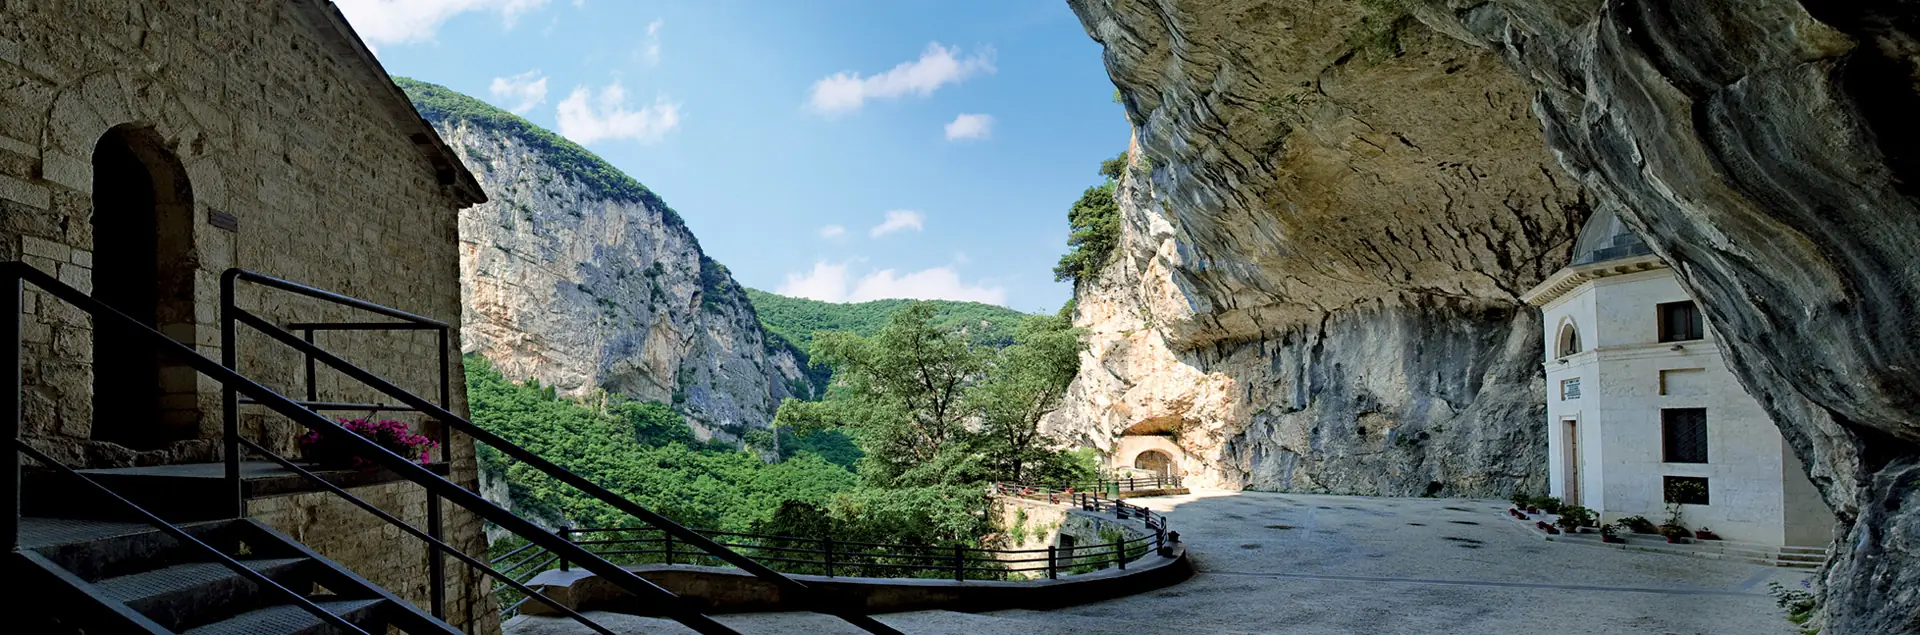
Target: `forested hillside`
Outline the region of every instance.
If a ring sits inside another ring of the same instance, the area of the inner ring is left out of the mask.
[[[791,342],[803,352],[812,355],[813,334],[822,331],[841,331],[863,336],[872,336],[886,325],[893,314],[917,301],[902,299],[891,299],[854,303],[833,303],[779,295],[748,288],[747,294],[765,328]],[[999,347],[1012,344],[1016,326],[1029,315],[1000,306],[974,302],[924,300],[936,308],[933,326],[943,329],[955,328],[964,330],[973,341]]]

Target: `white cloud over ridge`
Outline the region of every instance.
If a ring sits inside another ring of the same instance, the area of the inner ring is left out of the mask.
[[[1003,287],[980,282],[970,284],[963,281],[952,267],[936,267],[902,274],[892,268],[869,272],[854,279],[849,262],[836,264],[818,260],[810,271],[790,273],[776,290],[778,294],[830,302],[861,302],[883,299],[936,299],[980,302],[1005,306],[1006,292]]]
[[[986,139],[990,134],[994,119],[991,115],[983,114],[976,114],[962,113],[944,127],[945,137],[947,141]]]
[[[958,47],[946,47],[932,41],[917,60],[902,63],[885,72],[869,77],[850,71],[843,71],[816,81],[810,89],[809,105],[814,111],[826,114],[842,114],[858,111],[868,99],[892,99],[908,95],[927,96],[943,85],[959,82],[977,73],[991,73],[995,71],[990,50],[962,58]]]
[[[924,213],[913,210],[890,210],[885,213],[885,217],[883,221],[869,230],[870,237],[878,238],[890,234],[908,230],[921,231],[924,227]]]
[[[494,77],[490,85],[490,92],[507,110],[517,113],[523,113],[545,102],[547,91],[547,77],[539,76],[540,71],[536,69],[528,72],[506,77]]]
[[[631,140],[647,145],[658,141],[679,124],[679,104],[667,100],[664,96],[656,97],[653,104],[634,110],[628,110],[624,90],[617,80],[600,91],[597,98],[588,86],[577,87],[557,106],[557,127],[560,134],[584,146],[602,140]]]
[[[496,12],[500,14],[504,25],[510,29],[519,16],[544,6],[549,0],[336,0],[336,4],[347,18],[356,33],[370,44],[406,43],[431,40],[444,22],[456,15],[468,12]]]

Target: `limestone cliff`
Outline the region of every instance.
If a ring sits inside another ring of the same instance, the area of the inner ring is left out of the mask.
[[[1395,44],[1419,52],[1393,57],[1356,44],[1353,25],[1370,19],[1359,5],[1287,9],[1268,4],[1226,12],[1204,2],[1162,17],[1155,3],[1075,3],[1093,35],[1107,45],[1108,65],[1138,127],[1132,164],[1117,193],[1125,220],[1121,247],[1113,262],[1078,289],[1078,324],[1090,328],[1092,342],[1068,408],[1048,421],[1052,429],[1102,446],[1120,432],[1172,433],[1196,461],[1185,468],[1204,482],[1269,489],[1398,495],[1503,496],[1517,488],[1544,491],[1543,386],[1537,316],[1517,296],[1559,266],[1588,207],[1579,186],[1556,167],[1528,110],[1529,91],[1491,52],[1430,33],[1397,35]]]
[[[810,390],[794,350],[766,336],[744,291],[722,265],[706,257],[677,214],[651,192],[586,151],[512,115],[438,86],[402,81],[421,110],[489,193],[490,201],[460,212],[464,348],[490,358],[503,375],[516,380],[535,379],[568,395],[587,396],[599,389],[637,399],[672,403],[685,411],[698,436],[734,439],[751,427],[766,427],[780,401],[795,392]]]
[[[1298,365],[1289,355],[1256,355],[1218,372],[1220,341],[1302,350],[1343,373],[1370,349],[1429,359],[1434,346],[1491,324],[1449,315],[1416,335],[1326,325],[1408,323],[1408,287],[1464,305],[1504,310],[1516,284],[1559,264],[1555,249],[1583,209],[1576,205],[1460,207],[1458,193],[1441,181],[1437,192],[1377,157],[1446,148],[1370,111],[1449,119],[1477,181],[1490,190],[1531,191],[1536,178],[1556,182],[1553,201],[1582,196],[1564,186],[1570,173],[1595,206],[1614,210],[1667,261],[1707,312],[1732,369],[1774,418],[1840,519],[1833,559],[1823,571],[1826,633],[1920,633],[1920,373],[1920,191],[1916,162],[1920,10],[1901,2],[1578,0],[1069,0],[1092,35],[1106,46],[1106,62],[1134,117],[1147,166],[1133,173],[1130,250],[1100,281],[1139,289],[1106,293],[1116,305],[1083,321],[1135,311],[1161,321],[1144,346],[1109,337],[1162,367],[1175,364],[1234,383],[1220,395],[1220,463],[1255,466],[1256,455],[1233,453],[1241,428],[1258,431],[1258,387],[1278,372],[1258,368],[1262,356],[1277,368]],[[1122,366],[1111,378],[1081,379],[1110,402],[1184,413],[1177,400],[1131,397],[1141,383]],[[1521,117],[1540,127],[1560,169],[1478,159],[1522,150]],[[1489,240],[1493,261],[1463,262],[1437,246],[1473,239],[1460,226],[1519,227]],[[1417,284],[1451,278],[1453,263],[1489,272],[1485,284]],[[1380,198],[1431,201],[1440,194],[1451,214],[1419,214]],[[1355,181],[1370,198],[1315,205]],[[1340,390],[1307,383],[1305,406]],[[1398,367],[1410,387],[1430,369],[1409,363]],[[1418,404],[1418,388],[1380,400],[1387,404]],[[1313,170],[1298,161],[1303,155],[1342,158]],[[1270,309],[1304,302],[1319,304],[1317,312]],[[1482,95],[1488,110],[1461,110]],[[1501,391],[1535,388],[1495,383]]]

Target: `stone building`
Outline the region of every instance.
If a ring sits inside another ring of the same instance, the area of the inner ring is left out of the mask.
[[[150,2],[14,0],[0,3],[0,261],[23,261],[217,359],[220,351],[220,276],[228,268],[245,268],[457,325],[461,316],[456,211],[486,199],[478,185],[415,110],[333,6],[325,0]],[[89,315],[30,287],[24,299],[23,438],[74,467],[187,466],[220,460],[221,404],[220,385],[116,332],[95,331]],[[324,491],[251,500],[249,514],[421,607],[428,595],[427,547]],[[443,370],[451,374],[451,410],[466,412],[457,353],[445,368],[434,338],[417,332],[321,334],[321,345],[417,394],[434,395]],[[242,337],[236,351],[242,373],[287,395],[302,390],[302,365],[296,352],[256,335]],[[498,629],[486,580],[456,563],[447,568],[448,623],[472,633]],[[352,311],[255,287],[243,287],[237,303],[277,324],[357,319]],[[424,526],[427,495],[414,483],[400,481],[356,486],[351,492],[418,526]],[[243,434],[290,457],[300,429],[260,408],[243,409]],[[447,541],[472,554],[487,549],[478,518],[449,504],[445,520]],[[455,482],[470,489],[477,485],[472,443],[459,437],[441,457]],[[374,393],[324,371],[318,377],[318,400],[369,401]]]
[[[1596,213],[1577,238],[1571,263],[1523,296],[1543,311],[1551,495],[1594,510],[1605,523],[1634,515],[1665,522],[1669,503],[1678,503],[1685,527],[1711,529],[1726,539],[1775,545],[1824,546],[1830,541],[1833,517],[1777,428],[1726,367],[1718,340],[1707,327],[1701,311],[1683,290],[1671,269],[1611,213]]]

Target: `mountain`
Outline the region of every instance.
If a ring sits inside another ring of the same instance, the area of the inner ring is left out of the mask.
[[[855,303],[834,303],[779,295],[748,288],[746,292],[766,329],[791,343],[802,352],[810,355],[813,334],[820,331],[849,331],[862,336],[872,335],[885,325],[890,316],[916,300],[889,299]],[[995,305],[974,302],[929,300],[940,308],[935,324],[942,327],[964,328],[977,342],[1000,346],[1011,344],[1015,328],[1028,314]]]
[[[395,77],[421,113],[446,140],[487,191],[490,201],[460,211],[464,352],[484,355],[505,378],[517,381],[532,379],[572,397],[590,397],[604,391],[638,400],[672,403],[703,438],[737,439],[750,429],[766,427],[779,403],[790,395],[811,393],[797,350],[763,331],[749,298],[723,265],[706,256],[677,213],[652,191],[580,146],[508,112],[443,87]]]

